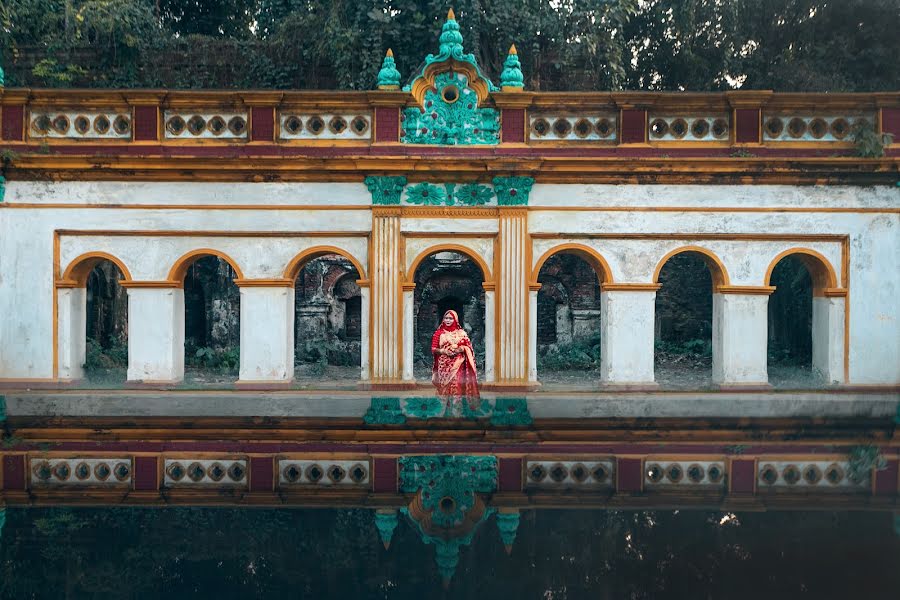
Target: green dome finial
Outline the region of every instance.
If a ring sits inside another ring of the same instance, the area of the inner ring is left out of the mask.
[[[463,38],[452,8],[448,12],[447,19],[443,25],[441,34],[439,39],[441,55],[457,56],[461,56],[463,52]]]
[[[5,83],[5,75],[2,66],[0,66],[0,88],[4,87]]]
[[[384,90],[397,90],[400,86],[400,74],[395,65],[392,50],[389,48],[386,53],[380,70],[378,74],[377,88]]]
[[[501,88],[503,92],[511,92],[522,91],[524,88],[524,77],[521,68],[520,60],[517,55],[517,50],[514,43],[512,44],[507,57],[504,63],[504,67],[501,76]]]

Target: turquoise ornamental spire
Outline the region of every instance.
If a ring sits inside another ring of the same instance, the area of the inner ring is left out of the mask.
[[[399,90],[400,86],[400,74],[395,65],[392,49],[388,48],[378,75],[377,88],[381,90]]]
[[[523,91],[524,87],[524,77],[522,71],[515,44],[512,44],[507,57],[504,63],[504,67],[501,76],[501,90],[504,92],[510,92]]]
[[[441,34],[439,39],[440,45],[440,54],[443,55],[459,57],[463,54],[463,38],[458,24],[455,18],[455,14],[452,8],[448,12],[447,19],[443,25]]]

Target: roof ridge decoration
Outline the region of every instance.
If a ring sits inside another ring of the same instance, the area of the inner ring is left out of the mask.
[[[488,98],[491,92],[497,92],[501,90],[483,74],[473,54],[465,54],[463,48],[463,38],[452,8],[442,28],[439,53],[428,55],[422,68],[403,89],[411,93],[418,106],[404,109],[401,116],[401,142],[408,144],[449,145],[497,145],[500,140],[500,112],[494,108],[480,107]]]

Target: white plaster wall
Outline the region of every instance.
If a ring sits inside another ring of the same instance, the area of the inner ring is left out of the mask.
[[[199,249],[213,249],[224,253],[233,259],[245,278],[282,278],[292,259],[304,251],[317,246],[332,246],[343,250],[360,262],[365,270],[368,263],[368,237],[271,237],[267,236],[229,237],[209,235],[183,237],[177,236],[151,236],[60,235],[60,276],[79,255],[96,250],[106,252],[122,260],[135,280],[165,280],[178,259],[191,251]],[[360,273],[363,278],[367,277],[367,273]]]
[[[16,203],[71,204],[139,206],[144,205],[177,205],[282,206],[289,208],[306,205],[354,206],[371,204],[371,195],[363,183],[322,183],[318,182],[266,183],[139,182],[115,182],[97,181],[60,183],[45,181],[14,181],[7,184],[5,202]]]
[[[812,364],[822,375],[826,383],[838,383],[843,381],[843,363],[844,359],[843,328],[845,313],[845,299],[840,297],[814,297],[812,311]]]
[[[714,382],[719,384],[764,385],[768,383],[767,368],[767,316],[768,295],[716,294],[713,297],[713,330],[712,334],[713,352],[712,377]]]
[[[601,381],[610,384],[654,384],[654,326],[656,293],[651,291],[602,291],[601,296]]]
[[[724,265],[732,285],[751,286],[764,286],[766,273],[770,264],[781,252],[798,247],[811,249],[824,256],[834,268],[839,283],[841,279],[841,241],[820,242],[799,239],[792,241],[774,241],[702,239],[602,239],[580,238],[575,234],[562,239],[535,239],[532,261],[532,271],[546,252],[567,243],[576,243],[594,250],[606,260],[615,283],[649,283],[653,281],[655,270],[668,253],[691,245],[707,250],[719,258]]]
[[[408,233],[416,232],[421,233],[434,233],[438,235],[450,233],[497,233],[499,228],[497,219],[489,218],[465,218],[461,219],[445,218],[404,218],[401,222],[401,233]]]
[[[246,382],[268,381],[273,382],[282,382],[292,380],[294,371],[294,289],[290,287],[241,287],[240,292],[241,325],[240,330],[240,364],[239,381]]]
[[[8,186],[0,211],[0,378],[53,378],[53,230],[309,232],[348,231],[369,233],[373,219],[369,210],[311,211],[303,205],[369,205],[370,197],[363,183],[260,183],[11,182]],[[895,209],[900,205],[900,189],[887,187],[695,186],[562,186],[537,184],[529,200],[532,206],[594,206],[599,211],[533,211],[528,214],[531,233],[550,232],[571,238],[583,234],[778,234],[789,236],[832,234],[850,236],[850,384],[900,384],[900,260],[900,215],[895,212],[737,212],[729,210],[694,212],[657,210],[666,207],[708,208]],[[840,247],[836,242],[731,242],[699,239],[649,243],[645,240],[618,240],[614,250],[607,240],[590,240],[608,260],[618,282],[646,282],[666,249],[693,243],[715,251],[728,267],[732,285],[761,285],[766,266],[783,247],[800,246],[817,249],[840,270]],[[135,277],[165,274],[184,247],[152,245],[122,236],[113,249],[131,254],[124,260]],[[269,277],[301,249],[299,238],[286,237],[280,243],[263,242],[239,260],[246,277]],[[438,232],[441,225],[457,230],[497,229],[491,219],[417,219],[412,229]],[[100,205],[132,206],[226,204],[242,210],[169,208],[96,208]],[[447,238],[454,243],[478,244],[487,263],[493,265],[493,241],[489,238]],[[14,208],[20,203],[89,204],[94,208]],[[61,250],[69,260],[86,248],[68,244],[75,236],[63,235]],[[362,264],[368,264],[365,246],[354,251]],[[408,238],[413,244],[433,245],[434,240]],[[193,243],[215,248],[211,241],[193,237]],[[326,243],[318,237],[302,242],[310,245]],[[538,246],[565,240],[537,240]],[[408,262],[417,255],[407,247]],[[288,253],[280,246],[296,244]]]
[[[69,380],[76,380],[83,377],[83,367],[86,356],[86,288],[62,288],[57,290],[58,300],[58,318],[59,378]]]
[[[169,382],[180,381],[184,374],[184,321],[185,317],[183,289],[165,288],[130,288],[128,292],[128,364],[127,377],[128,381]],[[81,339],[85,338],[83,327],[79,332]]]

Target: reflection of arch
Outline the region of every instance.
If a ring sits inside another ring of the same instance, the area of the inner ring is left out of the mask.
[[[532,272],[531,279],[533,282],[537,282],[541,269],[546,261],[554,255],[558,253],[562,253],[573,254],[586,261],[595,271],[601,284],[613,282],[612,272],[606,260],[595,250],[585,245],[574,243],[566,243],[554,247],[544,253],[537,262]]]
[[[838,287],[835,270],[828,260],[821,254],[811,249],[798,247],[783,251],[772,260],[767,269],[763,285],[769,286],[774,269],[781,260],[789,256],[795,256],[806,268],[810,275],[813,285],[813,294],[821,297],[826,289]]]
[[[303,251],[292,259],[284,270],[284,277],[292,281],[296,279],[303,267],[310,261],[325,255],[334,254],[341,256],[351,262],[357,271],[361,280],[366,280],[366,273],[359,261],[348,252],[335,246],[316,246]]]
[[[71,262],[62,275],[62,280],[66,282],[75,282],[76,287],[86,287],[88,277],[93,269],[103,260],[107,260],[116,265],[122,274],[125,281],[131,281],[132,277],[129,271],[123,262],[113,255],[103,252],[88,252],[77,257]]]
[[[698,254],[704,260],[711,274],[713,283],[713,292],[720,286],[726,285],[730,285],[730,280],[726,269],[723,263],[714,253],[707,249],[697,246],[684,246],[671,251],[662,258],[654,270],[653,283],[659,283],[659,277],[662,269],[669,260],[676,255],[687,252]]]
[[[206,256],[215,256],[222,259],[229,264],[234,271],[237,279],[243,279],[244,277],[236,262],[226,254],[220,251],[206,248],[191,251],[179,258],[172,267],[168,275],[168,280],[178,282],[183,284],[188,268],[196,261]]]
[[[490,270],[487,264],[479,254],[471,249],[462,245],[456,244],[440,244],[431,247],[419,254],[411,264],[406,274],[407,282],[414,283],[416,270],[427,257],[440,252],[456,252],[464,255],[472,260],[478,267],[482,274],[483,282],[488,283],[492,281]]]

